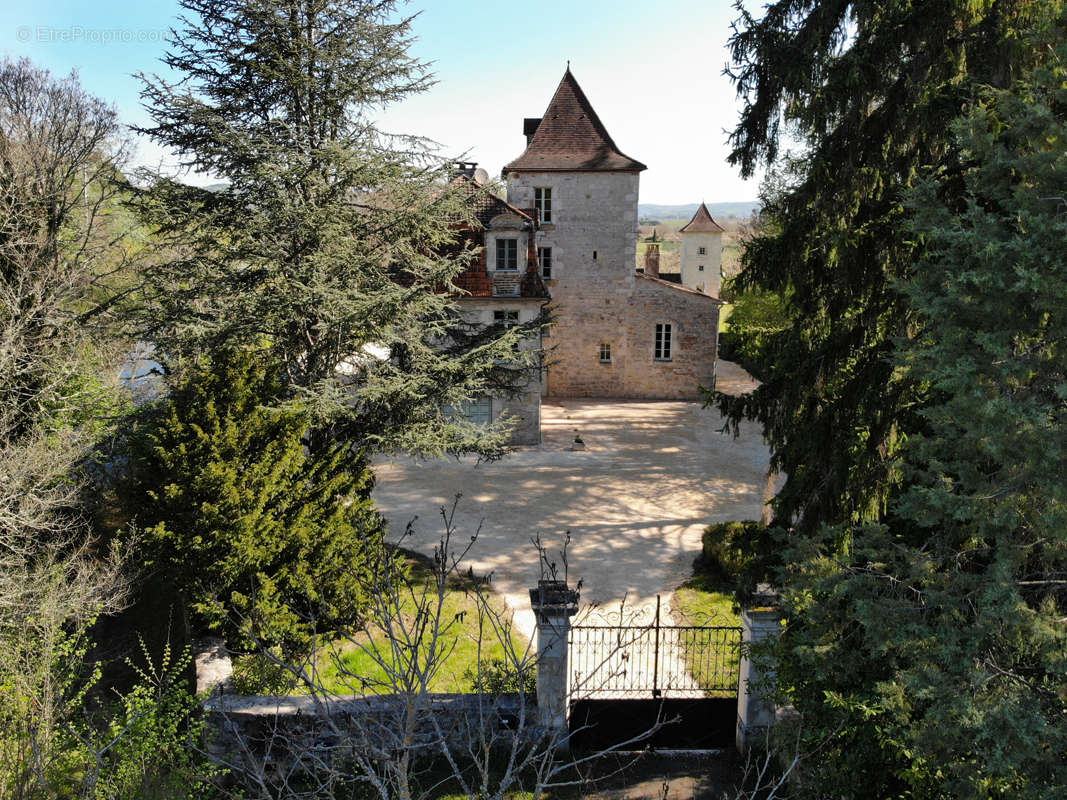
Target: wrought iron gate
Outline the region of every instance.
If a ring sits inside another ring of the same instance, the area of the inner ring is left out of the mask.
[[[741,629],[735,626],[662,624],[666,612],[658,600],[647,624],[631,619],[610,625],[577,625],[570,629],[568,648],[570,711],[572,745],[584,749],[614,746],[635,739],[638,746],[681,748],[721,747],[732,741],[736,716]]]

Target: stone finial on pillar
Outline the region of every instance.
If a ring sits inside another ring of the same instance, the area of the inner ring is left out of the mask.
[[[530,589],[531,606],[537,621],[538,646],[537,665],[537,690],[538,724],[550,729],[566,729],[568,713],[568,637],[571,617],[578,611],[578,591],[568,588],[566,581],[540,580],[536,588]]]
[[[736,734],[736,746],[741,753],[746,753],[750,747],[761,739],[776,720],[776,706],[773,698],[775,675],[774,667],[763,661],[753,660],[751,652],[752,646],[777,639],[781,631],[781,613],[778,607],[779,597],[766,585],[760,585],[749,606],[742,611],[742,650],[739,668],[738,714]]]

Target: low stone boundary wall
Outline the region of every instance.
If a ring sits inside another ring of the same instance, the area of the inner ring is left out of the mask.
[[[537,724],[537,708],[535,698],[518,694],[499,695],[451,694],[352,696],[245,696],[216,691],[204,703],[210,735],[209,752],[220,762],[241,770],[292,771],[304,764],[318,768],[337,759],[352,759],[357,753],[372,757],[405,749],[418,756],[437,757],[447,748],[456,753],[466,753],[473,744],[495,748],[546,741],[552,733]]]
[[[568,666],[570,617],[577,611],[577,592],[559,581],[541,581],[536,589],[530,589],[531,603],[538,621],[537,695],[435,694],[342,695],[243,696],[232,693],[232,664],[224,643],[218,639],[202,639],[196,651],[197,689],[202,696],[212,738],[210,752],[231,763],[234,754],[266,761],[330,757],[347,752],[395,754],[397,748],[441,755],[448,746],[466,750],[474,740],[484,747],[550,742],[566,746],[569,714]],[[755,663],[749,649],[780,635],[781,621],[775,593],[765,585],[742,615],[743,638],[737,703],[736,746],[743,753],[776,722],[777,714],[773,697],[774,665]]]

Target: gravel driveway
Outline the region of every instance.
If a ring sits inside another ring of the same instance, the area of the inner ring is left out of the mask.
[[[759,518],[768,457],[757,426],[744,424],[739,438],[717,432],[723,424],[717,412],[694,403],[581,399],[545,400],[542,407],[543,445],[523,448],[499,462],[476,465],[473,460],[418,462],[408,458],[377,462],[374,498],[389,521],[394,537],[417,515],[413,548],[431,554],[442,530],[440,508],[462,493],[456,516],[461,544],[482,527],[468,561],[477,573],[492,573],[494,584],[515,612],[516,625],[529,637],[534,626],[527,591],[539,579],[538,560],[530,539],[537,534],[555,553],[569,529],[571,536],[568,564],[571,584],[582,581],[582,602],[617,609],[620,602],[639,605],[653,602],[657,593],[666,595],[690,576],[692,562],[699,552],[702,528],[712,521]],[[756,385],[737,365],[719,361],[719,388],[732,393],[748,390]],[[569,450],[576,430],[587,444],[584,451]]]

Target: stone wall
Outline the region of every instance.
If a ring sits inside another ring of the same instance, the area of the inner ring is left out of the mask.
[[[521,394],[513,398],[490,397],[490,418],[493,422],[503,415],[517,418],[517,423],[510,440],[513,445],[536,445],[541,443],[540,422],[540,412],[543,384],[541,372],[532,372]],[[461,308],[466,319],[488,326],[493,324],[495,311],[517,311],[519,324],[537,319],[544,301],[516,298],[468,298],[461,301]],[[520,346],[524,349],[537,349],[540,345],[540,337],[525,340]]]
[[[555,387],[564,386],[572,396],[610,397],[644,399],[701,399],[699,388],[712,386],[717,355],[717,336],[720,302],[710,296],[647,276],[638,276],[632,294],[602,309],[590,309],[581,317],[590,336],[582,336],[563,343],[555,332],[546,342],[558,343],[550,356],[550,393],[559,393]],[[672,335],[671,361],[654,359],[655,328],[656,324],[670,324]],[[611,363],[600,362],[600,343],[611,345]]]
[[[681,233],[681,272],[683,285],[692,288],[699,289],[717,298],[720,294],[722,255],[722,241],[723,237],[721,233]],[[699,255],[699,247],[704,247],[706,251],[705,255]],[[701,272],[700,266],[705,267]]]
[[[322,770],[332,765],[351,771],[353,754],[397,753],[406,748],[415,758],[438,759],[446,747],[461,760],[471,752],[501,750],[506,753],[509,747],[548,750],[560,735],[538,724],[536,698],[520,695],[430,694],[411,697],[400,695],[359,696],[245,696],[216,693],[203,703],[208,730],[206,752],[236,774],[242,772],[280,783],[299,776],[304,769],[322,776]],[[406,722],[413,717],[415,724],[410,741],[404,738]]]
[[[637,173],[577,172],[573,173],[508,173],[508,202],[523,208],[533,204],[533,188],[543,187],[552,189],[553,212],[552,223],[543,225],[536,235],[538,247],[553,247],[552,279],[546,282],[552,295],[555,323],[545,345],[552,350],[548,360],[547,394],[555,397],[599,394],[583,369],[590,351],[595,355],[599,342],[616,335],[634,289],[637,230],[637,202],[639,177]],[[603,396],[618,396],[621,386]]]
[[[552,279],[548,281],[555,323],[543,342],[548,350],[546,395],[657,399],[698,399],[700,385],[709,386],[714,376],[719,303],[712,298],[636,273],[638,174],[617,172],[531,173],[508,174],[508,201],[519,208],[532,206],[534,187],[552,188],[553,218],[535,234],[538,247],[553,247]],[[657,361],[652,357],[656,323],[672,324],[674,351],[671,361]],[[600,344],[611,345],[611,362],[600,361]]]

